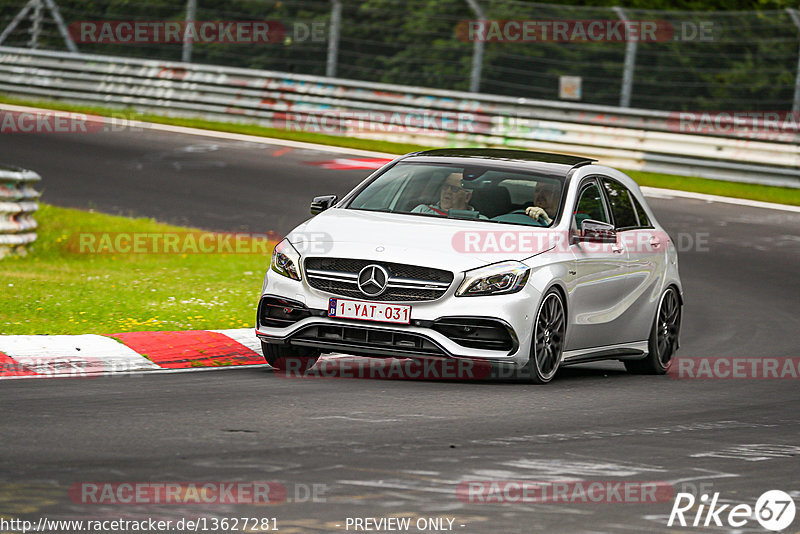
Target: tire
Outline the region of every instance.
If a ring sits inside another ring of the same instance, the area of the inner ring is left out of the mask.
[[[674,287],[669,286],[662,295],[651,330],[648,345],[648,356],[639,360],[623,361],[627,371],[633,374],[664,375],[669,367],[670,361],[677,350],[682,316],[682,308],[677,291]]]
[[[529,360],[526,374],[529,381],[536,384],[545,384],[550,382],[556,374],[560,365],[565,339],[567,321],[564,303],[561,294],[555,288],[551,288],[543,297],[535,317]]]
[[[267,343],[262,341],[261,344],[264,357],[267,363],[274,368],[281,371],[301,374],[305,374],[316,362],[319,356],[320,352],[315,349],[303,347],[294,347],[290,345],[283,345]]]

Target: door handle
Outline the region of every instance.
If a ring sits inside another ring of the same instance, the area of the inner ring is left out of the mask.
[[[654,236],[650,238],[649,243],[653,248],[657,248],[660,246],[661,242],[657,237]]]
[[[620,246],[616,244],[612,244],[611,249],[613,253],[621,253],[623,252],[623,248]]]

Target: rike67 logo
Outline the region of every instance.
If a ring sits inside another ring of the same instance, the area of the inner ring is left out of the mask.
[[[682,492],[677,494],[668,522],[667,526],[695,527],[726,526],[737,528],[744,527],[750,520],[754,519],[765,529],[776,532],[784,529],[791,525],[795,517],[796,509],[794,501],[790,495],[780,490],[768,490],[757,499],[754,507],[749,504],[718,504],[720,493],[714,493],[710,500],[707,494],[702,495],[697,504],[694,495]]]

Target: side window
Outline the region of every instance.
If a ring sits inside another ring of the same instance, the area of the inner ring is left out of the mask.
[[[596,183],[592,182],[582,187],[576,207],[574,215],[576,226],[579,230],[583,221],[589,219],[608,223],[610,222],[606,213],[601,192]]]
[[[608,196],[615,223],[616,229],[634,228],[638,226],[636,212],[632,202],[631,196],[627,188],[615,181],[603,178],[602,182]]]
[[[639,222],[639,226],[644,228],[653,227],[649,220],[645,211],[635,196],[631,194],[630,196],[633,200],[638,217]]]

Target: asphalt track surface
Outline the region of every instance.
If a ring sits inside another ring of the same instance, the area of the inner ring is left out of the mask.
[[[444,517],[454,519],[453,531],[466,533],[589,532],[694,532],[712,529],[666,527],[672,503],[468,503],[456,497],[458,483],[473,480],[530,480],[666,481],[678,491],[720,493],[720,502],[753,504],[765,490],[784,489],[800,504],[800,382],[796,380],[693,380],[627,375],[620,363],[607,362],[564,369],[549,386],[539,387],[513,381],[473,382],[360,379],[285,379],[266,369],[140,375],[90,380],[16,380],[0,382],[0,516],[28,518],[112,518],[275,517],[281,532],[346,532],[346,517]],[[104,135],[6,135],[0,138],[0,161],[35,169],[43,175],[46,203],[138,215],[215,230],[286,231],[306,217],[308,201],[314,194],[343,193],[370,172],[325,169],[305,163],[341,157],[323,152],[153,132],[126,132]],[[679,356],[797,357],[800,338],[800,214],[674,198],[652,198],[649,203],[675,240],[684,240],[680,263],[686,301]],[[69,500],[68,487],[81,481],[276,481],[286,485],[290,502],[274,505],[85,505]],[[303,503],[304,487],[325,484],[324,498]],[[717,532],[766,532],[753,518],[742,529],[717,528]],[[799,518],[786,531],[800,531]]]

